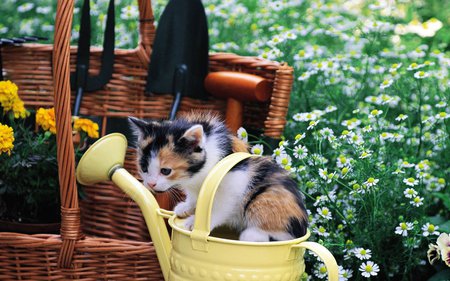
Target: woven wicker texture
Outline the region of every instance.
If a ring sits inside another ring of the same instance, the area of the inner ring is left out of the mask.
[[[79,203],[74,178],[73,148],[70,125],[70,97],[69,70],[74,71],[77,49],[69,46],[73,6],[73,0],[58,1],[55,29],[55,45],[30,44],[2,48],[5,77],[18,85],[20,95],[28,108],[49,107],[55,106],[58,130],[58,157],[61,188],[62,214],[61,235],[29,235],[14,233],[0,233],[0,280],[162,280],[162,274],[142,216],[136,204],[110,183],[83,187],[84,196]],[[154,35],[153,15],[150,0],[138,0],[140,15],[139,35],[140,39],[137,48],[130,50],[115,50],[114,73],[108,84],[101,90],[84,94],[80,114],[100,117],[102,121],[101,135],[105,133],[111,117],[135,116],[140,118],[167,119],[172,102],[172,96],[168,94],[148,97],[143,94]],[[244,127],[251,129],[263,129],[264,135],[276,138],[280,136],[284,128],[293,78],[293,68],[278,63],[252,57],[244,57],[231,54],[222,53],[210,55],[210,71],[230,70],[260,75],[273,82],[272,98],[266,103],[245,103],[244,108]],[[214,111],[223,115],[227,101],[211,98],[206,101],[183,97],[179,112],[195,110]],[[100,65],[101,49],[93,47],[91,51],[90,74],[98,74]],[[176,198],[163,193],[157,198],[163,208],[171,208]],[[126,168],[135,173],[134,154],[131,148],[127,154]]]

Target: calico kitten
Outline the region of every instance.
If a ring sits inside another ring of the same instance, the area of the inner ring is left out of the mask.
[[[145,185],[157,192],[162,192],[172,188],[180,188],[186,195],[186,200],[175,207],[174,211],[178,217],[187,217],[186,224],[186,229],[192,229],[194,221],[194,212],[200,188],[205,178],[214,165],[226,156],[234,152],[248,151],[247,145],[231,134],[222,122],[212,114],[192,114],[174,121],[150,122],[130,117],[129,119],[137,138],[138,167],[142,178]],[[228,225],[241,231],[240,240],[261,242],[275,240],[287,240],[303,236],[306,232],[308,218],[301,195],[294,180],[290,178],[287,172],[269,158],[263,157],[254,157],[242,161],[225,176],[218,189],[214,201],[211,219],[211,230],[220,225]]]

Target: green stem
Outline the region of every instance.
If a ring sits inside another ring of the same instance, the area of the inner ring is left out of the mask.
[[[418,86],[419,100],[418,114],[419,122],[419,143],[416,156],[419,157],[421,152],[422,144],[422,136],[423,130],[422,113],[421,109],[423,101],[422,96],[422,91],[421,82],[419,81],[417,81]]]

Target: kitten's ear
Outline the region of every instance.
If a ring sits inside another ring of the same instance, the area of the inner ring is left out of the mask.
[[[202,125],[194,125],[186,131],[181,138],[182,139],[186,139],[190,147],[194,149],[197,147],[203,147],[204,133]]]
[[[139,142],[148,134],[149,130],[150,124],[145,121],[144,120],[133,117],[128,117],[128,119],[131,129],[133,132],[135,136],[137,136]]]

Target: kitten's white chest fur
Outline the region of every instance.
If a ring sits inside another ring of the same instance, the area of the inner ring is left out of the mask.
[[[244,171],[234,171],[228,173],[223,179],[219,186],[213,199],[213,206],[211,218],[211,230],[218,226],[225,224],[240,228],[242,228],[242,203],[248,182],[250,180],[248,174]],[[182,185],[187,195],[186,201],[177,205],[174,211],[181,216],[186,215],[189,208],[194,208],[198,197],[199,192],[204,180],[213,167],[222,157],[221,152],[218,148],[218,143],[217,136],[214,135],[204,139],[204,149],[208,151],[206,164],[201,171]],[[186,223],[187,229],[192,229],[194,217],[189,217]]]

